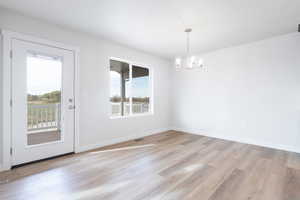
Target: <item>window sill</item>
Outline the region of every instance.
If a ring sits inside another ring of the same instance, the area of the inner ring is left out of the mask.
[[[152,112],[150,113],[136,114],[125,116],[110,116],[110,119],[123,119],[130,118],[143,117],[150,116],[154,115]]]

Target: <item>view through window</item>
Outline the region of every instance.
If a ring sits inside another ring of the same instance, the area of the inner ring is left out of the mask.
[[[33,145],[61,140],[60,124],[61,116],[61,96],[62,64],[62,60],[58,58],[31,53],[28,53],[27,58],[27,145]]]
[[[126,116],[130,115],[147,113],[151,112],[151,91],[150,76],[149,69],[142,66],[132,65],[128,63],[115,60],[110,60],[110,92],[111,112],[111,116]]]

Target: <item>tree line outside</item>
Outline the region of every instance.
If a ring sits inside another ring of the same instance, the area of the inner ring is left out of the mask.
[[[52,92],[51,92],[39,95],[34,95],[28,94],[27,99],[29,104],[51,104],[60,103],[61,99],[61,91],[54,91]],[[133,97],[132,100],[133,102],[142,103],[149,103],[149,97]],[[111,102],[116,103],[121,102],[121,97],[119,96],[114,96],[110,98],[110,100]],[[123,101],[128,102],[129,100],[129,98],[125,98],[125,100]]]
[[[52,92],[51,92],[39,95],[34,95],[28,94],[27,97],[28,104],[51,104],[60,103],[61,99],[61,91],[54,91]]]

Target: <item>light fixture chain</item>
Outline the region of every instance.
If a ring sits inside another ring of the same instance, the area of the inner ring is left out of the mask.
[[[187,32],[187,55],[189,55],[190,49],[190,43],[189,32]]]

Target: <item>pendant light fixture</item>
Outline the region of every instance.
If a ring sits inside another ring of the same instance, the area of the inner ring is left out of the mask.
[[[175,68],[179,70],[180,69],[202,69],[204,68],[203,64],[203,60],[199,57],[191,54],[190,51],[190,40],[189,36],[192,31],[192,29],[191,28],[187,28],[183,31],[185,32],[187,36],[186,41],[186,55],[183,57],[177,57],[175,60]]]

